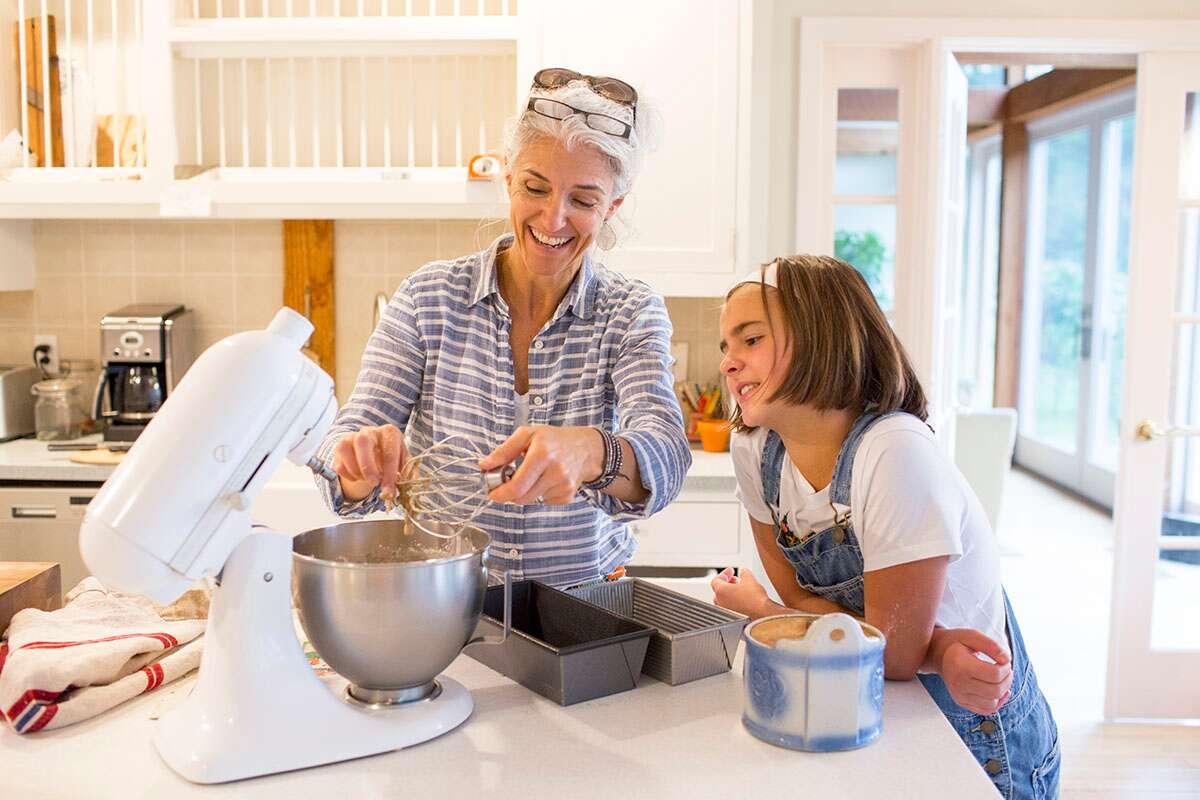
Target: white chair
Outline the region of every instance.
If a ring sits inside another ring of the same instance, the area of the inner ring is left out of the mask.
[[[981,502],[993,531],[995,533],[1003,495],[1004,484],[1012,461],[1017,429],[1017,414],[1014,408],[990,408],[959,411],[956,416],[955,447],[955,463]]]

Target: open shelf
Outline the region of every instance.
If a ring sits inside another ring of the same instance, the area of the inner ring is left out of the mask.
[[[291,168],[227,168],[213,168],[194,177],[173,182],[164,200],[162,214],[175,217],[179,212],[211,206],[209,216],[307,218],[319,210],[322,218],[409,218],[470,219],[507,215],[507,198],[497,182],[467,180],[465,168],[365,168],[353,167]]]
[[[467,180],[465,168],[328,168],[211,168],[191,178],[162,182],[133,170],[88,170],[42,169],[10,170],[0,177],[0,218],[177,218],[474,219],[507,216],[507,198],[499,182]]]
[[[300,57],[345,55],[364,56],[402,55],[493,55],[515,53],[519,22],[515,17],[487,16],[458,16],[454,17],[259,18],[207,19],[178,22],[169,29],[168,38],[176,54],[186,58],[215,58],[248,56],[256,58]]]

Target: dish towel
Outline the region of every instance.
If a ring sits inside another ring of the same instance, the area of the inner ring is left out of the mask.
[[[170,606],[164,608],[141,596],[121,594],[104,587],[97,579],[89,576],[68,593],[64,607],[51,612],[30,608],[20,611],[12,618],[5,641],[0,644],[0,714],[18,734],[62,727],[92,717],[131,698],[175,680],[198,667],[209,597],[208,589],[192,589]]]

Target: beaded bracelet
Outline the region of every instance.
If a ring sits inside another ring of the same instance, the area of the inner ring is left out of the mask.
[[[601,490],[610,485],[618,476],[623,463],[623,453],[620,444],[615,435],[597,427],[596,429],[603,439],[604,449],[603,469],[597,479],[582,484],[584,488],[591,490]]]

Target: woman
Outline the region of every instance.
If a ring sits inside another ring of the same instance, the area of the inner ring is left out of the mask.
[[[624,523],[659,511],[677,496],[691,461],[670,371],[670,324],[663,300],[645,285],[609,271],[591,257],[595,241],[612,235],[608,223],[625,198],[642,156],[646,116],[632,87],[616,79],[586,76],[564,69],[546,69],[536,74],[526,109],[508,135],[505,172],[512,230],[484,251],[426,265],[402,282],[367,345],[355,388],[319,452],[339,476],[338,482],[319,480],[331,509],[346,517],[381,510],[395,493],[394,479],[411,450],[418,453],[449,436],[463,437],[487,455],[479,464],[485,471],[520,460],[513,478],[491,492],[490,503],[475,522],[492,537],[492,568],[563,587],[608,575],[629,561],[637,544]]]

